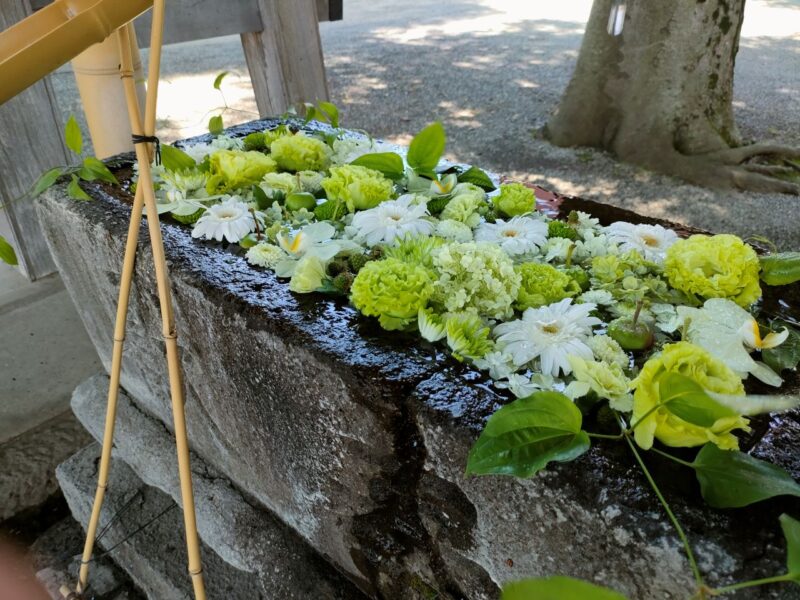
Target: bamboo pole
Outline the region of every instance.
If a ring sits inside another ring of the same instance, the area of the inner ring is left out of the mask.
[[[165,341],[179,470],[189,570],[196,600],[206,599],[197,531],[189,450],[185,419],[183,385],[174,317],[162,237],[155,199],[150,164],[152,154],[150,145],[135,144],[139,169],[139,180],[132,210],[122,276],[116,321],[106,422],[97,491],[87,534],[77,592],[85,589],[94,540],[107,482],[114,428],[127,312],[143,204],[147,211],[147,218],[162,319],[162,335]],[[155,118],[165,4],[163,0],[155,0],[154,7],[144,124],[143,128],[132,73],[132,27],[130,23],[118,31],[122,73],[132,130],[136,135],[154,136]]]

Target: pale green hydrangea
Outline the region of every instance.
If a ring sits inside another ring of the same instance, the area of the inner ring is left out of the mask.
[[[436,284],[436,300],[450,312],[473,312],[479,315],[495,319],[504,319],[514,315],[512,306],[518,295],[521,279],[508,255],[497,246],[490,243],[467,242],[445,245],[437,251],[433,258],[433,263],[439,274],[439,278]]]
[[[329,165],[332,152],[329,146],[319,139],[299,133],[292,136],[282,136],[271,143],[271,155],[281,169],[291,171],[320,171],[326,169]]]
[[[429,271],[423,267],[392,258],[368,262],[358,273],[351,287],[351,300],[357,309],[367,316],[378,317],[382,328],[389,330],[403,329],[416,320],[421,309],[425,308],[429,298],[433,292],[433,279]]]
[[[440,220],[436,227],[435,235],[453,242],[467,242],[473,240],[473,233],[471,228],[464,223],[451,219]]]
[[[324,189],[329,200],[344,202],[350,212],[373,208],[385,200],[392,198],[394,186],[392,181],[379,172],[365,167],[350,165],[344,165],[330,168],[330,175],[322,181],[321,185]]]

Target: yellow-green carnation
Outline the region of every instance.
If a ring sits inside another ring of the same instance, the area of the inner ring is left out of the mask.
[[[328,145],[319,139],[299,133],[292,136],[285,136],[275,139],[271,145],[271,156],[282,170],[295,171],[301,171],[305,170],[318,171],[326,169],[329,165],[332,151]]]
[[[669,446],[680,447],[692,447],[712,442],[722,449],[738,449],[738,440],[731,432],[735,429],[748,429],[748,420],[741,416],[720,417],[710,427],[703,427],[687,422],[670,411],[669,406],[659,406],[661,401],[659,382],[665,373],[677,373],[692,380],[705,390],[716,393],[730,395],[744,395],[742,380],[728,367],[699,346],[686,342],[665,345],[661,353],[648,360],[639,375],[630,385],[635,389],[632,419],[635,439],[638,445],[646,450],[652,446],[654,438]]]
[[[404,262],[393,257],[382,260],[369,262],[360,269],[351,287],[351,300],[357,309],[367,316],[378,317],[382,328],[389,330],[403,329],[417,319],[419,311],[425,307],[433,289],[433,280],[428,270],[421,266]]]
[[[664,266],[665,273],[671,286],[691,296],[703,299],[716,298],[728,298],[745,308],[761,298],[761,290],[759,282],[759,261],[755,251],[736,236],[728,234],[721,234],[716,236],[694,235],[684,240],[679,240],[667,250]]]
[[[500,186],[500,194],[494,197],[493,203],[496,210],[506,216],[511,217],[531,212],[535,210],[536,200],[534,191],[520,183],[509,183]]]
[[[572,297],[581,292],[580,286],[568,275],[547,264],[535,263],[525,263],[514,267],[521,277],[521,283],[515,304],[515,308],[522,311],[528,308],[534,308],[553,303],[568,297]]]
[[[259,182],[266,174],[277,170],[277,164],[272,158],[258,151],[224,150],[218,150],[209,156],[210,174],[205,188],[209,194],[217,194],[253,185]]]
[[[327,199],[335,201],[343,201],[351,212],[373,208],[383,201],[391,198],[393,194],[393,183],[381,173],[375,170],[360,166],[352,165],[344,165],[330,168],[330,176],[322,180],[322,186],[326,193]]]

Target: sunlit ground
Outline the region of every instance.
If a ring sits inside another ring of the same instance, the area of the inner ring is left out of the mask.
[[[685,185],[615,161],[592,149],[557,149],[533,137],[557,105],[577,58],[592,0],[560,0],[556,2],[505,0],[452,0],[434,3],[426,0],[344,0],[345,20],[320,25],[332,101],[342,108],[344,125],[368,130],[379,137],[403,143],[428,122],[441,119],[449,133],[448,156],[571,194],[577,194],[711,229],[771,235],[783,245],[800,248],[800,234],[787,214],[800,218],[796,198],[747,194],[722,194]],[[744,140],[774,139],[789,144],[800,144],[800,0],[748,0],[737,64],[734,105]],[[226,126],[256,118],[256,107],[238,36],[168,46],[165,50],[159,100],[159,131],[168,140],[204,133],[210,116],[222,113]],[[54,78],[65,112],[80,112],[71,74],[64,69]],[[220,71],[231,71],[222,84],[223,97],[211,84]]]

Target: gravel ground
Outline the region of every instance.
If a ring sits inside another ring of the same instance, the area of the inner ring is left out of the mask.
[[[514,0],[452,0],[435,3],[419,0],[345,0],[345,20],[321,25],[331,97],[342,109],[344,126],[363,129],[392,141],[407,142],[416,131],[433,120],[443,120],[449,135],[448,156],[542,185],[556,191],[617,204],[650,215],[664,217],[713,230],[765,235],[786,249],[800,249],[800,199],[791,196],[709,191],[615,161],[608,154],[588,149],[561,149],[535,138],[534,134],[554,109],[574,67],[592,0],[565,0],[549,3],[524,3]],[[736,69],[735,109],[743,135],[748,139],[771,140],[800,145],[800,0],[749,0]],[[255,105],[238,36],[171,46],[164,52],[164,81],[159,94],[162,136],[173,139],[203,132],[210,111],[224,103],[211,84],[217,72],[234,71],[224,82],[226,125],[255,118]],[[80,109],[70,73],[63,68],[54,79],[66,112]]]

